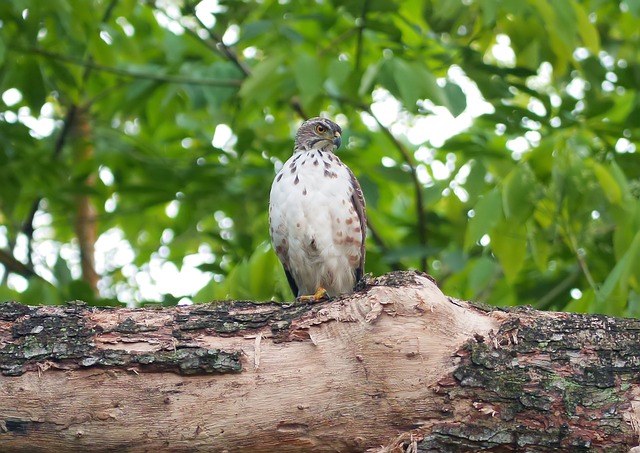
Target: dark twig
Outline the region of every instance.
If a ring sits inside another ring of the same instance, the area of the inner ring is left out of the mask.
[[[221,37],[217,35],[214,31],[205,25],[198,16],[194,12],[193,16],[198,23],[207,33],[215,45],[215,49],[222,55],[240,69],[245,76],[248,76],[251,72],[249,68],[240,60],[234,50],[223,42]],[[191,4],[189,8],[194,9],[194,8]]]
[[[401,154],[405,162],[409,168],[412,181],[416,194],[416,208],[418,236],[419,244],[424,251],[427,246],[427,240],[426,217],[425,213],[422,189],[422,185],[418,179],[416,167],[410,152],[403,143],[398,140],[393,134],[390,129],[383,125],[376,115],[372,111],[368,105],[360,101],[341,96],[331,96],[332,99],[349,105],[370,115],[376,122],[383,132],[391,141]],[[420,269],[424,272],[428,272],[427,259],[424,255],[420,259]]]
[[[418,179],[416,167],[410,152],[403,143],[398,140],[393,134],[390,129],[384,126],[367,105],[364,110],[374,119],[383,132],[390,140],[403,157],[405,162],[409,168],[412,181],[416,195],[416,207],[418,240],[420,245],[423,250],[427,248],[427,240],[425,215],[422,189],[422,185]],[[420,259],[420,270],[426,273],[428,269],[426,256],[422,255]]]
[[[306,120],[310,118],[309,117],[305,112],[301,103],[298,97],[294,96],[291,100],[291,106],[294,111],[299,115],[302,120]]]
[[[553,288],[550,290],[534,304],[534,307],[539,310],[548,310],[559,295],[569,290],[576,281],[580,275],[581,267],[577,265],[568,275]],[[562,307],[558,308],[562,310]]]
[[[202,28],[206,30],[212,42],[211,44],[206,43],[210,49],[215,50],[224,56],[235,65],[247,76],[251,73],[250,69],[244,65],[232,48],[224,44],[219,36],[218,36],[211,30],[194,14],[194,16]],[[369,8],[370,0],[365,0],[362,12],[362,22],[357,29],[351,29],[338,38],[345,39],[350,36],[358,30],[357,59],[356,67],[360,66],[360,58],[362,46],[362,33],[365,26],[366,14]],[[384,251],[388,250],[383,238],[372,225],[369,219],[368,227],[374,242]],[[303,108],[298,98],[294,97],[290,103],[291,107],[301,119],[308,119],[309,117]],[[401,151],[410,165],[412,170],[412,174],[417,182],[417,177],[415,173],[415,168],[408,152],[401,143],[400,143],[391,135],[394,142],[402,147]],[[422,222],[419,221],[420,231],[424,232],[424,213],[422,207],[422,195],[419,189],[417,196],[420,208],[418,210]],[[353,105],[359,109],[368,112],[380,124],[378,120],[371,112],[368,106],[343,99],[339,99]],[[403,269],[402,263],[396,261],[392,261],[389,266],[394,270],[398,270]],[[186,31],[200,42],[204,42],[194,30],[186,28]],[[422,258],[421,267],[425,272],[427,268],[426,258]],[[426,240],[424,237],[420,243],[426,247]],[[390,132],[382,125],[380,126],[390,134]],[[320,50],[320,55],[324,52]]]
[[[193,16],[199,24],[208,33],[211,43],[207,45],[210,49],[215,50],[241,70],[244,75],[248,77],[251,73],[251,70],[241,61],[233,48],[224,44],[219,36],[209,28],[194,14]],[[290,106],[299,117],[304,120],[308,119],[309,115],[305,111],[298,97],[293,97],[290,102]],[[187,28],[188,33],[202,42],[203,41],[195,31]]]
[[[242,84],[242,80],[236,79],[221,80],[213,79],[203,79],[172,75],[166,75],[126,70],[98,64],[78,58],[60,54],[37,48],[27,49],[20,49],[14,48],[13,50],[25,53],[31,53],[66,63],[87,68],[98,71],[118,75],[126,78],[151,80],[164,83],[172,83],[196,85],[226,87],[238,87]]]
[[[69,135],[75,121],[76,116],[78,112],[78,108],[74,105],[71,105],[63,121],[63,126],[61,132],[56,141],[54,149],[54,158],[58,158],[60,155],[64,146],[66,139]]]
[[[337,48],[338,49],[344,46],[343,42],[347,41],[349,39],[358,32],[359,28],[355,27],[356,28],[350,28],[344,32],[339,35],[323,47],[318,51],[318,56],[321,57],[325,56],[327,54],[335,52]]]
[[[29,212],[23,224],[21,229],[23,233],[27,238],[27,251],[28,249],[27,257],[29,266],[33,266],[32,247],[33,235],[34,231],[33,222],[41,201],[39,196],[32,204]]]
[[[72,104],[69,108],[63,121],[63,126],[60,134],[56,140],[53,151],[54,160],[58,158],[62,152],[63,147],[75,121],[78,111],[77,106]],[[33,267],[33,259],[32,255],[33,249],[33,236],[34,230],[33,221],[41,203],[42,197],[38,197],[32,204],[28,215],[22,225],[21,229],[27,238],[28,257],[29,267]],[[84,66],[82,78],[82,85],[84,86],[88,79],[92,69],[98,69],[99,65],[95,65],[91,57],[86,61],[51,53],[42,49],[30,49],[29,51],[39,55],[64,61],[77,63],[78,62]],[[107,7],[101,21],[102,24],[108,21],[118,1],[119,0],[112,0]],[[36,275],[35,272],[31,271],[31,275]]]
[[[31,265],[26,265],[16,259],[10,251],[4,250],[0,250],[0,262],[6,269],[5,279],[8,273],[12,273],[20,275],[27,279],[37,275],[33,269]]]
[[[573,230],[571,222],[566,218],[568,217],[563,211],[560,216],[560,221],[559,223],[562,231],[564,232],[565,238],[571,250],[575,255],[580,269],[584,275],[589,285],[596,295],[598,292],[598,286],[590,271],[589,266],[586,260],[586,254],[581,253],[581,248],[578,243],[575,232]]]
[[[32,251],[33,234],[34,232],[33,221],[41,203],[42,197],[39,197],[33,201],[30,210],[22,225],[21,231],[27,238],[28,260],[30,266],[33,266]],[[54,160],[58,158],[61,153],[68,135],[74,122],[77,111],[76,107],[72,105],[68,110],[63,121],[63,126],[60,134],[55,143],[53,153]]]
[[[94,63],[93,55],[89,55],[85,63],[81,81],[80,92],[84,93],[85,86],[89,79],[92,69],[93,69],[91,65]],[[104,13],[99,24],[103,24],[107,23],[118,1],[119,0],[111,0]]]

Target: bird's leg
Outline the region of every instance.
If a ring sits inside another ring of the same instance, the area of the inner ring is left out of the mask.
[[[323,287],[319,287],[316,292],[312,295],[306,295],[298,296],[296,300],[303,302],[310,302],[314,303],[330,299],[328,292]]]

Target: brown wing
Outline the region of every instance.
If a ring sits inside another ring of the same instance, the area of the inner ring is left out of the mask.
[[[284,269],[287,280],[289,284],[294,297],[294,298],[298,297],[298,287],[293,277],[293,276],[286,266],[283,265]]]
[[[271,239],[272,245],[284,269],[287,280],[295,298],[298,296],[298,287],[292,274],[289,267],[289,258],[287,249],[281,245],[276,245],[273,233],[273,226],[271,229]],[[270,215],[269,219],[270,225],[272,220]]]
[[[367,225],[366,206],[364,196],[360,185],[352,171],[347,166],[351,179],[351,183],[354,190],[351,201],[358,216],[361,231],[362,239],[360,254],[360,259],[358,267],[356,269],[356,283],[358,283],[362,278],[364,274],[365,262],[365,242],[367,230]]]

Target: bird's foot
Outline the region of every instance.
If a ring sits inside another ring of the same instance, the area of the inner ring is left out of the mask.
[[[328,293],[323,287],[319,287],[316,292],[312,295],[306,295],[298,296],[296,300],[302,302],[308,302],[315,303],[326,300],[331,299]]]

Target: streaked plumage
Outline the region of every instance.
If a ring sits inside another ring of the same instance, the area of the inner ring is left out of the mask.
[[[325,288],[330,296],[351,292],[364,273],[366,225],[365,201],[359,184],[352,172],[333,152],[340,145],[341,127],[326,118],[312,118],[301,125],[296,136],[293,155],[287,160],[273,182],[270,195],[269,217],[271,240],[276,253],[283,265],[295,297],[314,294],[318,288]]]

